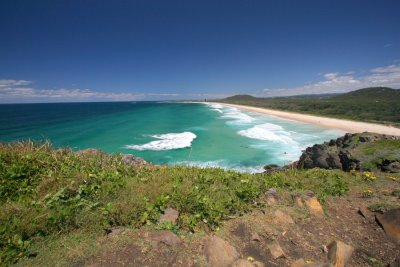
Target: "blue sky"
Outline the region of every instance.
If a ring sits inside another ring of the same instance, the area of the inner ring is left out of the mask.
[[[249,0],[209,1],[205,0],[159,1],[48,0],[39,1],[1,0],[0,8],[0,103],[19,102],[51,102],[76,101],[192,99],[218,98],[235,94],[250,94],[258,96],[271,96],[345,92],[369,86],[389,86],[400,89],[400,1],[323,1],[253,1]]]

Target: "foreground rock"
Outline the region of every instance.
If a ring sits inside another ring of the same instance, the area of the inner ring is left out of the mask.
[[[324,212],[322,207],[320,203],[317,199],[316,197],[310,197],[305,200],[306,205],[308,208],[311,214],[316,215],[314,216],[322,217],[324,216]]]
[[[155,232],[149,233],[149,238],[151,241],[153,247],[155,248],[159,246],[160,244],[164,244],[170,246],[177,246],[181,244],[182,242],[182,240],[175,234],[169,231],[159,231]]]
[[[400,208],[396,209],[390,210],[382,214],[376,214],[376,218],[384,230],[389,239],[398,244],[400,244]]]
[[[169,222],[175,225],[177,222],[179,216],[179,212],[176,210],[171,208],[167,208],[164,212],[165,213],[161,215],[159,219],[160,222]]]
[[[226,267],[230,266],[239,258],[239,254],[236,249],[232,246],[226,241],[216,236],[212,236],[206,241],[205,248],[205,252],[207,260],[209,266],[218,267]]]
[[[328,245],[328,260],[333,266],[338,267],[344,267],[349,261],[353,253],[354,249],[353,247],[344,243],[340,241],[334,241]]]
[[[295,223],[293,219],[292,219],[290,215],[280,210],[276,210],[274,214],[274,222],[278,225],[282,225],[284,226],[289,224],[293,224]]]
[[[283,250],[277,241],[275,241],[267,245],[268,248],[273,258],[273,259],[277,259],[285,256],[285,255]]]

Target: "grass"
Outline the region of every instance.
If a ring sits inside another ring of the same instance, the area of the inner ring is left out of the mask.
[[[0,144],[0,249],[1,265],[9,265],[22,260],[29,265],[29,259],[45,259],[54,254],[61,259],[60,251],[67,248],[69,260],[76,260],[83,250],[87,256],[94,252],[88,248],[75,251],[79,244],[91,244],[100,236],[104,236],[106,230],[116,226],[125,226],[134,229],[151,226],[157,229],[167,229],[177,232],[213,231],[232,216],[238,216],[262,205],[258,198],[268,189],[274,187],[281,191],[294,192],[313,190],[322,202],[327,197],[345,194],[351,185],[363,182],[361,175],[319,169],[307,170],[291,170],[270,174],[246,174],[214,168],[201,169],[193,167],[177,166],[128,165],[123,162],[121,155],[96,154],[79,154],[67,149],[53,149],[49,143],[21,142],[23,143]],[[158,219],[166,207],[178,209],[180,214],[177,226],[158,224]],[[60,265],[65,264],[60,259]]]

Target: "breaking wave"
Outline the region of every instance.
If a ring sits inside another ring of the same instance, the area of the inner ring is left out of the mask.
[[[238,134],[249,138],[267,141],[278,142],[280,142],[286,144],[290,144],[297,145],[298,143],[294,140],[291,138],[290,133],[285,131],[281,126],[275,124],[267,123],[263,123],[265,124],[255,125],[255,126],[245,130],[238,131]]]
[[[180,133],[172,133],[156,135],[152,135],[150,136],[159,140],[152,141],[148,143],[140,145],[126,145],[125,148],[143,151],[144,150],[151,150],[155,151],[168,150],[179,149],[189,147],[191,147],[192,141],[197,137],[194,133],[190,132],[184,132]]]

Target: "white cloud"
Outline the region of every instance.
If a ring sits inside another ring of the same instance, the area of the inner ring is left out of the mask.
[[[27,102],[31,101],[34,102],[43,101],[47,102],[56,101],[104,101],[108,100],[114,101],[123,100],[127,101],[132,100],[136,100],[142,98],[145,94],[135,93],[123,93],[101,92],[95,91],[88,89],[67,89],[63,88],[55,89],[38,89],[31,87],[26,87],[26,85],[32,85],[33,81],[19,80],[0,80],[0,102]]]
[[[32,81],[20,80],[0,80],[0,90],[2,90],[4,88],[19,86],[28,85],[33,83]]]
[[[400,88],[400,64],[398,65],[393,65],[371,69],[366,75],[356,76],[354,72],[348,72],[345,74],[335,73],[337,72],[327,73],[323,74],[324,80],[314,83],[307,84],[302,86],[287,88],[264,89],[260,96],[288,96],[310,94],[343,93],[367,87],[375,87],[382,86],[396,88]]]

